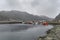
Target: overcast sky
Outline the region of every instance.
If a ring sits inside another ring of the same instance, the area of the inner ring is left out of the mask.
[[[41,16],[39,15],[45,15],[49,17],[53,17],[53,18],[60,13],[60,0],[0,0],[0,10],[15,10],[26,11],[31,14],[37,15]]]

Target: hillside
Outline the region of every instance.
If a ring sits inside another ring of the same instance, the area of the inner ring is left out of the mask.
[[[38,16],[30,14],[29,14],[26,12],[17,11],[13,10],[15,11],[0,11],[0,21],[5,20],[25,20],[23,21],[32,20],[50,20],[52,19],[45,16]]]
[[[55,19],[58,20],[60,20],[60,14],[58,14]]]

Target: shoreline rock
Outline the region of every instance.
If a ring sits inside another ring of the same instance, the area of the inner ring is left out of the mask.
[[[43,37],[39,37],[38,40],[60,40],[60,25],[56,25],[56,27],[55,25],[53,29],[52,27],[52,29],[47,31],[47,35]]]

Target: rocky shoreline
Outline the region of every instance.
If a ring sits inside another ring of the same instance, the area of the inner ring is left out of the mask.
[[[53,27],[52,29],[47,31],[47,35],[43,37],[39,37],[38,40],[60,40],[60,25],[54,25],[54,29]]]

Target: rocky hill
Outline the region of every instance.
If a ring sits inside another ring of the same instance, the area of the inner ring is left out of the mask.
[[[17,11],[13,10],[15,11],[0,11],[0,21],[5,20],[25,20],[23,21],[30,20],[51,20],[51,18],[44,16],[38,16],[30,14],[26,12]]]
[[[55,19],[58,20],[60,20],[60,14],[58,14]]]

